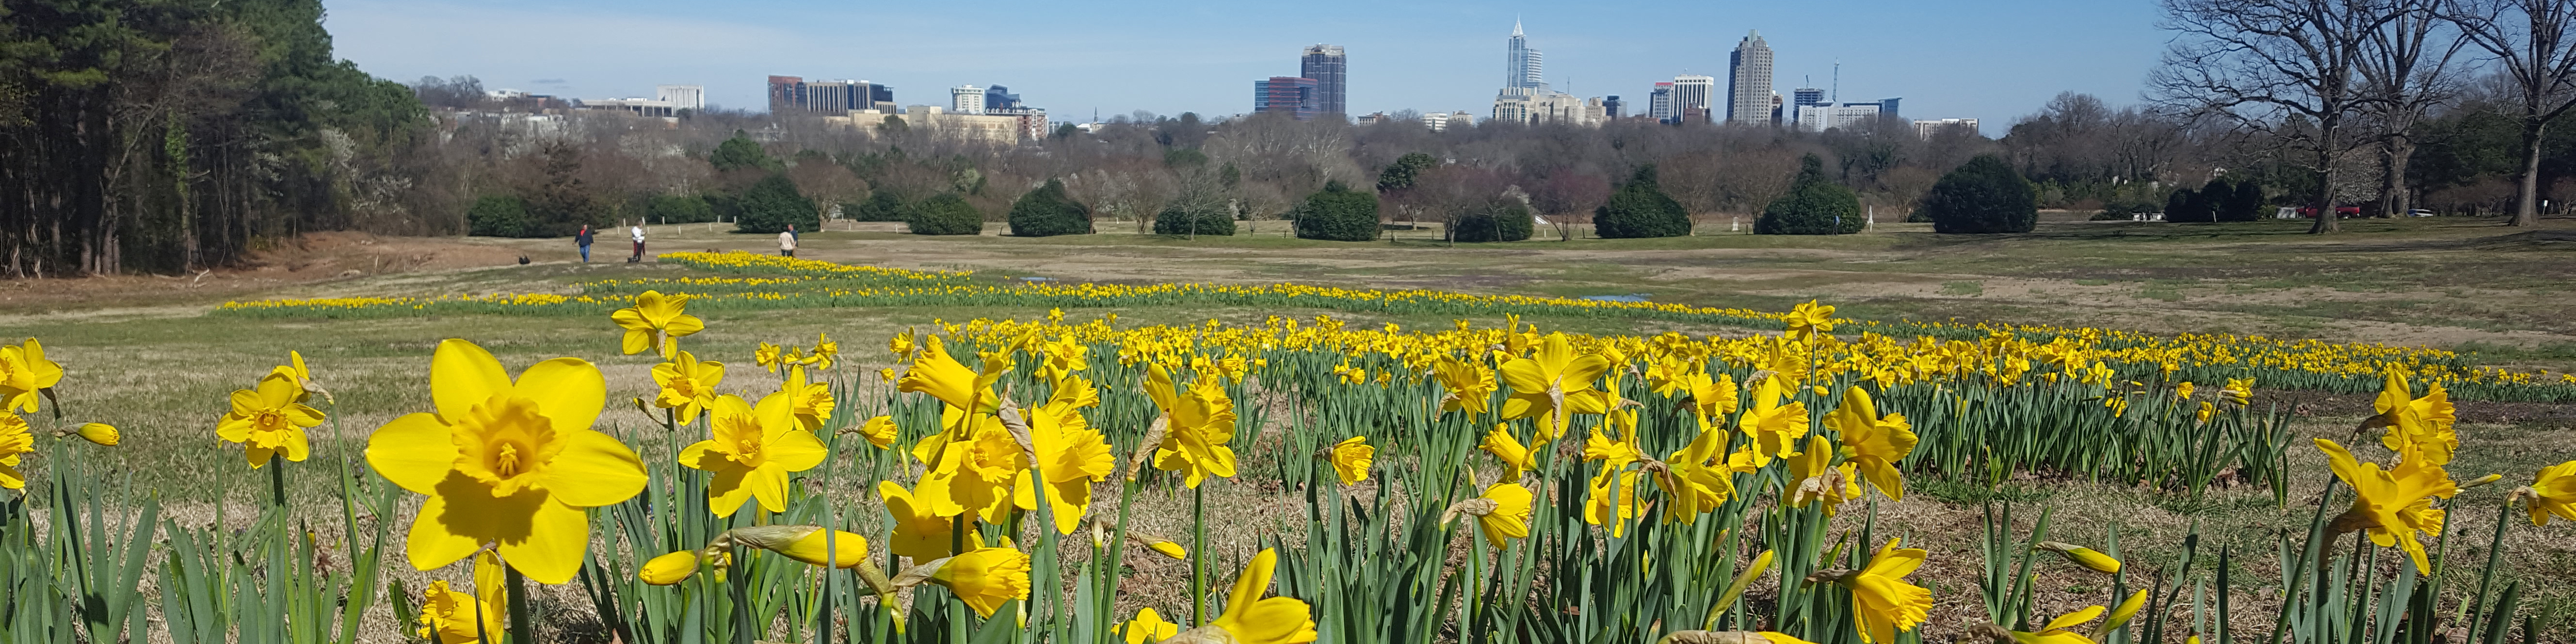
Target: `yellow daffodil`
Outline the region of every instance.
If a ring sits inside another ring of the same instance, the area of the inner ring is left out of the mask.
[[[990,617],[1007,601],[1028,599],[1030,592],[1030,556],[1008,547],[987,547],[977,549],[924,566],[937,565],[928,580],[944,586],[982,617]]]
[[[1774,631],[1722,631],[1686,630],[1670,633],[1658,640],[1658,644],[1817,644],[1787,634]]]
[[[1434,376],[1445,392],[1441,401],[1442,412],[1463,411],[1472,419],[1490,410],[1491,395],[1498,387],[1493,371],[1480,362],[1444,355],[1437,364]]]
[[[1667,522],[1693,523],[1702,514],[1712,511],[1736,494],[1731,478],[1732,471],[1725,462],[1723,451],[1727,442],[1727,434],[1723,429],[1704,430],[1687,446],[1670,454],[1662,469],[1656,473],[1658,484],[1665,490],[1668,503],[1665,516]]]
[[[1809,413],[1802,401],[1782,402],[1787,398],[1780,376],[1764,378],[1755,389],[1753,402],[1739,419],[1738,428],[1749,439],[1756,466],[1766,465],[1774,458],[1783,458],[1798,455],[1799,440],[1809,432]]]
[[[1923,564],[1929,553],[1921,549],[1900,548],[1902,538],[1892,539],[1874,555],[1864,570],[1845,574],[1836,580],[1851,591],[1856,629],[1863,642],[1873,644],[1894,642],[1897,632],[1910,632],[1924,622],[1932,603],[1929,590],[1909,583],[1903,579]]]
[[[1845,394],[1839,407],[1824,418],[1824,427],[1837,433],[1844,459],[1857,467],[1858,473],[1889,499],[1901,501],[1904,494],[1904,479],[1894,464],[1909,455],[1919,440],[1904,415],[1895,413],[1879,416],[1870,396],[1858,387],[1851,387]]]
[[[76,433],[84,439],[96,444],[104,446],[116,446],[120,441],[120,433],[116,427],[103,423],[85,423],[79,427]]]
[[[778,393],[789,401],[791,415],[801,429],[810,432],[818,431],[830,417],[836,406],[829,384],[822,382],[808,382],[803,367],[791,367]]]
[[[1543,416],[1552,427],[1563,428],[1567,400],[1583,392],[1592,391],[1594,384],[1610,366],[1608,359],[1596,354],[1577,355],[1568,338],[1562,333],[1550,333],[1532,355],[1513,360],[1503,365],[1501,371],[1505,381],[1513,390],[1502,411],[1505,420]]]
[[[605,405],[605,383],[596,366],[574,358],[557,358],[532,365],[514,381],[494,356],[468,341],[453,339],[441,342],[429,371],[436,413],[413,413],[393,420],[371,434],[365,455],[372,468],[399,487],[427,496],[410,529],[405,551],[414,567],[427,571],[466,557],[487,544],[496,544],[508,565],[540,583],[558,584],[568,582],[584,560],[589,538],[586,509],[621,502],[640,492],[647,483],[643,465],[634,453],[614,437],[589,429]]]
[[[877,489],[893,520],[892,536],[887,548],[895,555],[910,557],[917,562],[926,562],[950,556],[953,552],[955,523],[933,512],[929,505],[894,481],[879,481]]]
[[[1354,436],[1337,443],[1329,448],[1328,458],[1337,476],[1343,485],[1354,485],[1367,478],[1371,466],[1375,459],[1375,448],[1367,444],[1364,436]]]
[[[2200,404],[2196,417],[2197,422],[2206,423],[2214,416],[2216,410],[2215,403],[2208,401],[2203,401]]]
[[[1490,546],[1499,549],[1508,545],[1508,539],[1527,538],[1529,531],[1528,523],[1533,509],[1534,497],[1529,490],[1515,482],[1501,482],[1489,486],[1479,498],[1492,504],[1491,508],[1475,517],[1480,531]]]
[[[689,445],[677,457],[681,465],[714,474],[705,493],[714,516],[729,517],[754,498],[764,511],[775,513],[785,511],[791,483],[789,474],[814,468],[824,460],[829,451],[810,433],[801,430],[792,415],[791,402],[781,393],[764,398],[756,408],[738,396],[721,395],[709,409],[712,438]]]
[[[0,409],[0,488],[23,489],[26,481],[25,474],[17,469],[23,455],[34,452],[34,438],[29,425],[21,416]]]
[[[1179,629],[1177,624],[1164,620],[1152,607],[1146,607],[1139,610],[1134,619],[1124,623],[1120,626],[1124,641],[1128,644],[1144,644],[1160,642],[1178,635]]]
[[[2072,629],[2100,617],[2105,611],[2103,606],[2093,605],[2057,617],[2044,624],[2039,630],[2029,632],[2009,631],[2011,638],[2019,644],[2094,644],[2090,636]]]
[[[297,385],[306,395],[299,395],[298,402],[302,401],[309,397],[309,393],[319,388],[305,360],[298,351],[291,350],[288,364],[275,367],[271,373],[287,375],[292,378]]]
[[[231,396],[231,410],[218,422],[217,435],[224,441],[244,444],[246,460],[255,468],[263,467],[275,456],[281,456],[287,461],[302,462],[310,452],[305,428],[320,425],[325,420],[324,413],[296,401],[304,391],[288,376],[273,373],[261,379],[254,389],[236,390]]]
[[[2111,609],[2109,616],[2093,633],[2092,638],[2099,639],[2111,632],[2119,629],[2126,625],[2144,608],[2148,595],[2148,590],[2142,589],[2132,593]]]
[[[2037,544],[2037,548],[2058,553],[2070,562],[2106,574],[2117,574],[2123,565],[2121,561],[2100,552],[2077,545],[2051,541],[2044,541]]]
[[[2534,526],[2545,526],[2551,516],[2570,521],[2576,521],[2576,459],[2540,469],[2533,484],[2525,492],[2529,516]],[[7,454],[4,435],[0,435],[0,454]]]
[[[1264,644],[1297,644],[1314,641],[1318,638],[1310,608],[1304,601],[1286,597],[1261,597],[1269,585],[1276,566],[1277,555],[1274,549],[1264,549],[1250,561],[1230,591],[1224,613],[1210,624],[1178,634],[1174,641],[1201,643]]]
[[[918,481],[915,491],[919,500],[928,504],[933,512],[945,517],[966,513],[992,523],[1001,523],[1014,503],[1014,491],[1018,480],[1029,466],[1029,458],[1010,431],[997,420],[973,422],[972,439],[948,442],[932,468]]]
[[[1795,306],[1783,319],[1787,331],[1790,335],[1804,337],[1831,332],[1835,324],[1832,317],[1837,307],[1821,304],[1815,300]]]
[[[889,449],[899,436],[899,429],[890,415],[880,415],[869,419],[860,425],[857,431],[870,443],[881,449]],[[841,432],[849,432],[847,428]]]
[[[1166,408],[1169,420],[1165,436],[1155,452],[1154,466],[1159,469],[1184,472],[1186,487],[1196,488],[1209,476],[1232,477],[1236,470],[1236,456],[1228,444],[1233,438],[1236,421],[1233,403],[1224,390],[1212,383],[1199,382],[1177,395],[1174,408]]]
[[[1479,447],[1495,456],[1511,469],[1506,475],[1505,480],[1519,480],[1524,473],[1536,470],[1534,450],[1524,446],[1520,442],[1511,432],[1507,423],[1497,423],[1491,431],[1487,433]]]
[[[31,413],[38,411],[39,392],[55,387],[64,374],[59,364],[46,358],[41,344],[36,338],[29,338],[20,345],[0,345],[0,411],[16,411]]]
[[[625,331],[622,342],[623,354],[632,355],[649,350],[658,350],[659,355],[667,357],[677,350],[677,339],[703,330],[704,324],[698,317],[684,314],[688,296],[676,294],[668,296],[649,289],[635,298],[633,307],[618,310],[612,313],[612,320]]]
[[[786,351],[781,346],[767,342],[759,342],[755,350],[755,363],[774,375],[787,362],[784,358]]]
[[[2460,441],[2454,429],[2454,408],[2440,382],[2430,383],[2428,394],[2420,398],[2413,397],[2407,377],[2402,371],[2392,368],[2385,373],[2384,386],[2374,403],[2377,414],[2364,422],[2364,427],[2386,427],[2383,446],[2409,460],[2420,458],[2428,465],[2441,466],[2448,464]]]
[[[1792,491],[1789,505],[1799,507],[1821,502],[1826,515],[1834,514],[1841,503],[1858,497],[1861,492],[1855,463],[1847,462],[1837,466],[1832,463],[1836,450],[1822,435],[1809,436],[1807,446],[1804,451],[1784,459],[1788,466],[1791,482],[1788,489]]]
[[[651,372],[659,391],[654,401],[656,407],[673,410],[675,422],[683,425],[693,423],[702,412],[718,398],[716,387],[721,383],[725,374],[725,365],[719,362],[697,360],[693,354],[685,350],[674,352],[671,360],[656,365]]]
[[[1072,400],[1058,400],[1031,410],[1027,417],[1030,446],[1038,472],[1044,479],[1042,486],[1029,471],[1022,471],[1016,484],[1014,501],[1018,507],[1029,511],[1037,508],[1037,494],[1042,488],[1058,531],[1062,534],[1072,534],[1091,503],[1093,485],[1107,479],[1117,465],[1103,434],[1089,425]]]
[[[2414,560],[2420,573],[2431,574],[2427,551],[2416,533],[2441,534],[2446,511],[2430,507],[2433,498],[2449,498],[2458,492],[2457,485],[2441,467],[2427,463],[2402,462],[2395,468],[2384,472],[2378,464],[2357,461],[2346,449],[2328,439],[2312,439],[2328,457],[2333,472],[2355,491],[2353,506],[2333,521],[2329,529],[2337,534],[2366,529],[2375,545],[2400,547]]]
[[[2224,401],[2240,406],[2249,405],[2251,393],[2255,383],[2255,378],[2230,378],[2220,392],[2220,396]]]
[[[805,362],[815,366],[818,370],[829,371],[836,363],[838,352],[838,342],[829,340],[827,334],[818,333],[818,341],[805,357]]]
[[[2185,381],[2178,384],[2175,390],[2177,398],[2185,400],[2191,399],[2196,389],[2195,383],[2189,381]]]
[[[652,558],[638,569],[638,580],[651,585],[664,586],[676,584],[695,574],[698,569],[699,560],[697,552],[685,550],[670,553]]]
[[[1637,488],[1643,474],[1636,469],[1606,469],[1590,481],[1587,491],[1584,518],[1587,524],[1607,527],[1613,537],[1623,537],[1626,525],[1639,514]]]
[[[1040,346],[1040,353],[1045,357],[1038,367],[1038,374],[1045,380],[1052,382],[1089,369],[1088,355],[1090,348],[1069,336],[1046,342]]]
[[[505,615],[502,610],[504,597],[500,563],[488,550],[476,556],[475,572],[476,584],[475,593],[453,591],[446,580],[433,581],[425,593],[416,636],[435,639],[438,644],[466,644],[480,641],[485,629],[497,635],[506,629]]]
[[[1740,404],[1739,388],[1730,374],[1717,374],[1713,380],[1706,371],[1696,371],[1683,377],[1684,388],[1691,398],[1694,410],[1701,416],[1713,420],[1735,412]]]

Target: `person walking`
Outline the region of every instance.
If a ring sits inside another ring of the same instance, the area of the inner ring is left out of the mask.
[[[633,254],[628,262],[633,263],[640,262],[645,252],[645,231],[639,224],[630,228],[633,245]]]
[[[583,263],[590,263],[590,250],[593,243],[595,234],[589,225],[584,224],[576,235],[576,242],[579,248],[581,258]]]
[[[799,240],[794,225],[790,224],[786,230],[781,232],[778,237],[779,252],[782,256],[792,258],[795,254]]]

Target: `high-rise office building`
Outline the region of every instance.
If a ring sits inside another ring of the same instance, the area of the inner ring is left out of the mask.
[[[839,115],[851,110],[867,109],[867,84],[863,81],[848,80],[834,81],[817,80],[802,84],[800,91],[802,95],[801,107],[808,111],[828,115]]]
[[[766,82],[769,112],[776,114],[803,108],[804,103],[803,78],[796,76],[769,75]]]
[[[1256,81],[1254,111],[1286,114],[1298,120],[1309,120],[1318,114],[1319,84],[1315,79],[1296,77],[1272,77],[1264,81]]]
[[[1016,109],[1022,107],[1020,94],[1009,93],[1007,86],[994,85],[986,88],[982,106],[985,111],[1004,110]]]
[[[1715,78],[1709,76],[1684,74],[1676,76],[1672,84],[1671,100],[1674,119],[1678,122],[1710,122],[1714,113],[1712,102]]]
[[[1756,30],[1749,33],[1732,53],[1730,60],[1730,85],[1728,91],[1728,122],[1740,124],[1772,124],[1772,104],[1773,52]]]
[[[970,84],[956,87],[951,89],[952,101],[950,108],[951,113],[967,115],[983,115],[985,111],[986,90]]]
[[[1543,57],[1540,51],[1530,48],[1520,23],[1516,20],[1512,34],[1507,42],[1507,77],[1504,86],[1506,90],[1518,89],[1537,90],[1545,88],[1543,77]]]
[[[704,110],[704,89],[702,85],[656,85],[655,100],[670,102],[674,109]]]
[[[1666,122],[1671,122],[1675,115],[1672,99],[1673,82],[1657,82],[1650,93],[1649,111],[1647,115],[1659,121]]]
[[[1614,119],[1621,118],[1623,114],[1624,103],[1619,95],[1610,95],[1603,101],[1604,115],[1606,119]]]
[[[1317,84],[1317,111],[1327,114],[1346,114],[1346,58],[1343,46],[1318,44],[1304,48],[1301,57],[1301,77],[1315,80]]]

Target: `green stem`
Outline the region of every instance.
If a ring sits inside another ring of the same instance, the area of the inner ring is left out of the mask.
[[[2484,611],[2496,570],[2500,567],[2506,526],[2511,522],[2513,500],[2517,497],[2510,494],[2501,505],[2493,538],[2490,545],[2489,555],[2474,601],[2462,608],[2473,612],[2467,621],[2468,632],[2462,641],[2475,643],[2483,622]]]
[[[1204,518],[1204,488],[1193,488],[1193,544],[1191,556],[1192,627],[1205,626],[1209,621],[1206,615],[1207,604],[1206,529]]]
[[[280,454],[273,454],[267,465],[271,479],[272,499],[275,506],[281,510],[285,509],[287,502],[285,477],[284,472],[284,460]]]
[[[530,620],[526,597],[525,579],[516,569],[511,569],[506,572],[506,587],[509,618],[509,644],[534,644],[533,625]]]

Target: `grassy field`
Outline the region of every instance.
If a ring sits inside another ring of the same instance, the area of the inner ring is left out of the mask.
[[[1840,306],[1842,317],[2068,325],[2158,333],[2231,333],[2474,350],[2476,365],[2563,373],[2576,368],[2576,221],[2554,218],[2535,230],[2498,227],[2493,219],[2354,220],[2340,236],[2305,236],[2303,222],[2182,225],[2050,221],[2030,235],[1938,236],[1919,224],[1883,224],[1860,236],[1796,238],[1724,234],[1636,241],[1587,239],[1451,246],[1422,230],[1371,243],[1311,242],[1284,237],[1272,221],[1241,237],[1186,240],[1122,233],[1052,238],[907,236],[884,224],[841,225],[805,236],[799,257],[915,269],[973,270],[981,280],[1028,278],[1127,284],[1197,282],[1435,289],[1495,295],[1642,296],[1649,301],[1781,311],[1811,298]],[[318,458],[355,454],[371,431],[399,414],[428,409],[427,359],[441,338],[470,337],[514,371],[551,356],[577,356],[600,364],[610,386],[604,424],[650,453],[668,453],[679,444],[625,401],[653,395],[649,356],[619,356],[616,329],[604,318],[450,315],[377,319],[257,318],[209,313],[228,299],[574,292],[574,281],[702,276],[707,270],[624,261],[624,244],[601,244],[590,264],[577,263],[567,240],[383,240],[343,235],[279,251],[268,268],[184,278],[141,277],[0,284],[0,338],[38,337],[69,372],[58,394],[69,415],[123,427],[125,440],[110,456],[124,483],[158,492],[185,524],[209,523],[216,507],[255,507],[268,483],[212,432],[230,391],[248,386],[291,351],[300,351],[337,400],[313,447]],[[2294,448],[2287,507],[2256,486],[2228,488],[2191,502],[2152,489],[2026,476],[1998,486],[1930,478],[1914,482],[1918,495],[1875,507],[1880,523],[1907,526],[1932,557],[1918,579],[1937,595],[1925,641],[1960,633],[1985,617],[1976,606],[1978,518],[1990,500],[2056,508],[2059,528],[2095,542],[2113,524],[2130,558],[2169,561],[2194,524],[2204,535],[2203,549],[2236,548],[2258,588],[2279,571],[2267,556],[2277,536],[2303,532],[2329,474],[2313,449]],[[730,362],[725,390],[770,391],[779,379],[749,364],[757,342],[811,343],[822,332],[841,342],[855,391],[883,392],[876,370],[896,365],[883,348],[891,335],[942,321],[1044,318],[1037,306],[775,310],[708,314],[709,331],[687,342],[702,357]],[[2537,469],[2576,456],[2576,405],[2462,402],[2458,478],[2501,472],[2507,481],[2462,494],[2459,507],[2490,508]],[[1244,518],[1215,536],[1215,547],[1247,552],[1259,540],[1303,531],[1299,491],[1226,486],[1210,501]],[[2255,403],[2296,409],[2298,433],[2356,444],[2369,396],[2264,390]],[[2576,532],[2563,525],[2513,532],[2511,574],[2535,581],[2576,575]],[[1204,321],[1254,325],[1270,315],[1315,316],[1318,310],[1136,308],[1071,312],[1079,320],[1114,312],[1121,326]],[[1576,316],[1524,318],[1546,330],[1607,334],[1750,334],[1744,327]],[[699,226],[654,226],[652,252],[775,249],[768,236],[727,234]],[[2454,512],[2450,555],[2483,560],[2492,509]],[[2083,601],[2102,592],[2094,578],[2053,568],[2040,576],[2042,603]],[[1278,426],[1245,440],[1246,470],[1281,467]],[[1187,530],[1169,518],[1184,496],[1140,496],[1146,528],[1169,534]],[[569,590],[550,599],[562,639],[592,638]],[[1355,326],[1447,327],[1451,317],[1333,314]],[[2538,582],[2523,601],[2576,615],[2576,590]],[[1133,605],[1173,605],[1186,592],[1142,583]],[[310,475],[290,481],[297,498],[327,498],[335,483]],[[862,419],[882,401],[844,401]],[[2248,618],[2270,624],[2259,599]],[[1180,567],[1137,572],[1166,578]]]

